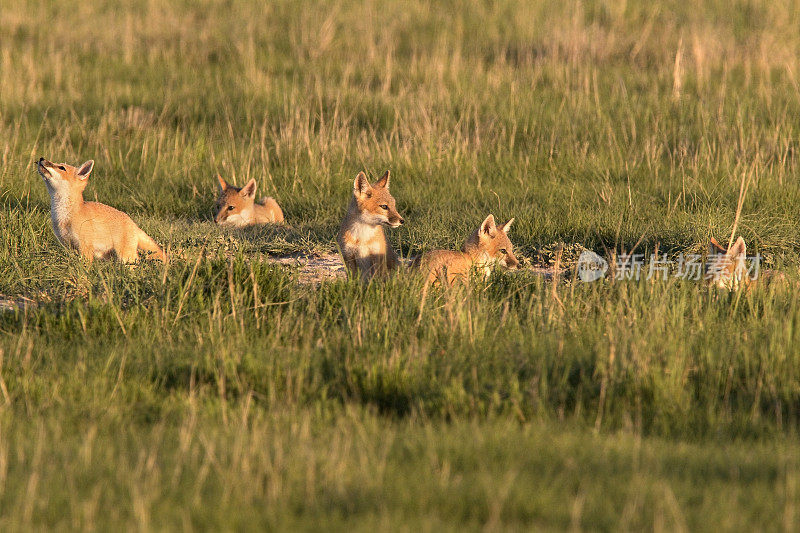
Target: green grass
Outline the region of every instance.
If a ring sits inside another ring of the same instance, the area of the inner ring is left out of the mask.
[[[93,2],[0,2],[0,297],[33,299],[39,305],[0,314],[0,529],[113,529],[556,530],[795,530],[800,528],[800,308],[796,280],[800,261],[799,38],[800,10],[793,2],[523,2],[280,2],[117,3]],[[525,271],[493,276],[487,284],[430,294],[419,323],[420,281],[407,276],[365,286],[351,280],[304,286],[292,271],[264,262],[265,254],[330,251],[358,170],[377,178],[387,168],[405,225],[389,235],[404,256],[439,247],[456,248],[490,211],[500,220],[517,217],[510,235],[520,256],[533,259],[556,242],[577,243],[599,252],[694,253],[703,250],[708,237],[729,238],[743,176],[752,180],[738,226],[749,247],[787,274],[791,282],[728,295],[689,281],[552,283]],[[175,257],[168,269],[149,262],[132,269],[109,261],[88,265],[54,241],[47,193],[32,164],[41,156],[74,164],[96,160],[86,195],[125,210]],[[239,184],[256,177],[260,194],[276,196],[291,227],[222,231],[210,222],[218,172]]]

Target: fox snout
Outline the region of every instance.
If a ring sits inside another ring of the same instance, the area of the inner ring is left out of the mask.
[[[216,224],[220,225],[225,224],[227,220],[230,213],[228,206],[223,206],[214,214],[213,219]]]
[[[394,228],[399,227],[399,226],[404,224],[404,218],[398,214],[394,214],[389,217],[388,222],[389,220],[389,225]]]
[[[509,253],[506,257],[504,262],[506,268],[512,270],[519,269],[520,263],[519,261],[513,254]]]
[[[37,163],[37,169],[42,176],[46,178],[48,177],[46,173],[42,172],[46,167],[51,166],[49,167],[55,166],[53,163],[41,156]]]

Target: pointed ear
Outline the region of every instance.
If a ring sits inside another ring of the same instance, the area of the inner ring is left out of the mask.
[[[722,247],[714,237],[711,237],[709,241],[709,255],[725,254],[726,252],[725,248]]]
[[[484,220],[481,224],[480,229],[480,233],[492,237],[496,236],[497,229],[496,225],[495,220],[492,214],[489,214]]]
[[[255,198],[256,189],[257,185],[255,179],[250,179],[241,190],[240,193],[243,197],[250,198]]]
[[[512,217],[512,218],[508,220],[505,224],[501,225],[498,229],[499,229],[505,233],[508,234],[509,229],[513,222],[514,222],[515,218]]]
[[[367,195],[372,189],[364,172],[359,172],[354,181],[354,195],[358,197],[362,197]]]
[[[390,172],[388,169],[384,174],[373,186],[374,187],[379,188],[383,188],[388,189],[389,187],[390,176]]]
[[[94,164],[94,160],[89,160],[84,163],[81,166],[77,171],[76,174],[78,178],[83,180],[87,179],[92,171]]]
[[[216,176],[217,177],[219,184],[220,190],[223,191],[227,190],[230,186],[222,177],[218,172]]]
[[[746,257],[746,245],[744,240],[740,235],[738,238],[728,251],[726,255],[731,258],[737,258],[742,257],[742,258]]]

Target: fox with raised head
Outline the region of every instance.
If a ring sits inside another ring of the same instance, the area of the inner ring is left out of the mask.
[[[507,233],[514,220],[513,218],[501,225],[497,225],[493,215],[489,214],[480,225],[466,240],[460,251],[436,250],[424,253],[416,257],[412,263],[412,268],[417,269],[424,275],[426,287],[437,281],[450,286],[456,281],[466,282],[473,271],[480,277],[486,279],[496,265],[509,269],[519,269],[519,262],[513,253],[513,247]]]
[[[89,159],[78,168],[64,163],[59,164],[40,158],[37,164],[37,169],[44,181],[51,199],[51,219],[55,235],[63,245],[77,249],[84,258],[91,263],[96,258],[107,258],[113,254],[122,262],[129,263],[138,260],[138,249],[145,251],[166,263],[166,256],[158,244],[139,228],[127,214],[102,203],[84,201],[83,194],[95,162]]]
[[[384,226],[395,228],[403,224],[405,219],[397,212],[395,200],[389,191],[390,173],[388,170],[376,183],[370,184],[364,172],[359,172],[354,181],[353,194],[347,212],[341,224],[337,240],[345,265],[351,273],[359,273],[364,282],[375,276],[382,276],[393,270],[397,269],[400,263],[395,251],[391,248],[383,230]]]
[[[257,185],[255,179],[250,179],[241,189],[226,182],[218,173],[219,193],[216,203],[214,220],[217,224],[236,227],[270,223],[280,224],[284,223],[284,215],[277,201],[271,197],[265,197],[256,203],[255,198]]]

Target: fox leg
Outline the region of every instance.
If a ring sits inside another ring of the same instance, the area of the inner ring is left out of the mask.
[[[366,269],[371,279],[373,277],[384,278],[388,277],[397,266],[399,266],[399,262],[394,254],[390,253],[391,254],[379,255],[372,255],[365,259]]]
[[[138,259],[137,241],[133,237],[125,240],[121,247],[114,250],[117,256],[120,261],[126,264],[135,263]]]
[[[91,265],[94,259],[94,247],[89,244],[82,244],[80,247],[80,253],[83,258],[87,261],[87,263]]]
[[[168,261],[165,254],[159,245],[145,233],[140,229],[137,240],[137,247],[148,252],[155,257],[165,263]]]
[[[366,275],[366,282],[373,278],[383,279],[387,277],[389,273],[389,270],[385,256],[370,256],[364,260],[365,264],[364,272]]]
[[[424,288],[425,286],[425,291],[427,291],[429,287],[438,281],[440,283],[440,277],[439,272],[435,270],[431,270],[426,276]]]
[[[357,267],[355,271],[359,273],[361,281],[365,283],[370,281],[374,274],[372,261],[368,258],[364,258],[357,261]]]
[[[343,255],[343,261],[345,265],[347,273],[352,276],[360,273],[360,269],[357,261],[352,258]]]
[[[387,271],[391,271],[397,269],[401,266],[400,260],[394,250],[390,248],[388,248],[385,257],[384,263],[384,267]],[[386,245],[388,246],[388,241]]]

